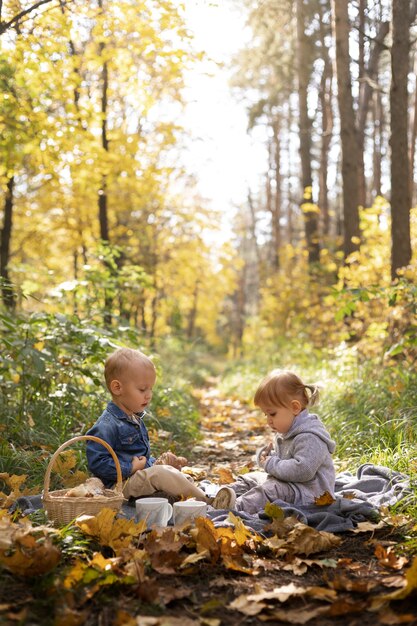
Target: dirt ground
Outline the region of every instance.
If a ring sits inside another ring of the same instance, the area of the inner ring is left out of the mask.
[[[71,603],[65,593],[52,594],[51,582],[32,581],[29,586],[26,581],[9,574],[4,577],[0,590],[0,624],[52,624],[56,626],[136,626],[260,626],[266,622],[279,625],[291,623],[329,626],[336,624],[352,626],[383,624],[417,624],[417,559],[403,550],[401,543],[411,524],[399,516],[381,528],[355,534],[349,532],[342,535],[340,544],[306,556],[295,552],[279,555],[260,543],[247,555],[248,573],[239,570],[234,559],[200,559],[187,568],[178,568],[164,574],[163,560],[160,570],[153,571],[138,585],[116,585],[95,591],[94,596],[84,588],[71,596]],[[209,477],[212,481],[227,483],[243,471],[251,470],[254,451],[267,434],[262,418],[258,413],[236,400],[221,398],[214,387],[200,392],[203,441],[195,448],[193,462],[190,466],[196,480]],[[382,597],[402,592],[405,597],[398,599]]]

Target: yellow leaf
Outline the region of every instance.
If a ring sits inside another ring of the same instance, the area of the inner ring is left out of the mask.
[[[63,476],[76,466],[77,460],[76,453],[72,450],[64,450],[55,461],[52,471]]]
[[[142,534],[146,529],[146,521],[142,520],[138,523],[133,520],[124,519],[124,518],[115,519],[116,512],[108,508],[104,508],[95,516],[84,515],[77,518],[75,523],[85,534],[93,536],[97,538],[101,545],[110,546],[117,553],[129,546],[133,538]]]
[[[44,347],[44,341],[40,341],[34,344],[33,343],[33,348],[34,348],[39,351],[42,351]]]
[[[227,520],[232,522],[234,526],[234,533],[236,541],[239,546],[244,545],[248,539],[254,539],[260,542],[261,537],[252,531],[247,528],[244,524],[242,519],[236,516],[230,511]]]
[[[18,384],[20,380],[20,374],[16,373],[14,373],[11,377],[12,381],[16,384]]]
[[[234,479],[233,472],[228,468],[219,468],[213,472],[219,476],[219,483],[222,484],[230,484],[235,482],[235,477]]]
[[[273,519],[281,520],[285,518],[285,514],[282,508],[277,505],[275,505],[270,502],[268,502],[265,507],[265,514],[269,517]]]
[[[316,498],[315,497],[314,503],[318,506],[326,506],[331,504],[336,501],[335,500],[328,491],[325,491],[322,495]]]

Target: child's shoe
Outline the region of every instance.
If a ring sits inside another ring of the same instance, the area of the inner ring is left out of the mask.
[[[225,486],[220,488],[216,495],[211,502],[211,506],[216,509],[233,509],[236,501],[236,494],[232,488]]]

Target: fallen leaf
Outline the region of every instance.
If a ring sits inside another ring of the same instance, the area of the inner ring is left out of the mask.
[[[301,523],[299,523],[291,530],[285,544],[291,547],[292,551],[297,554],[304,554],[308,555],[314,553],[324,551],[334,547],[340,545],[342,539],[334,534],[323,531],[318,531],[311,527]]]
[[[414,557],[413,561],[410,567],[406,570],[405,575],[406,584],[403,588],[391,593],[380,597],[384,600],[394,600],[406,598],[408,596],[417,588],[417,557]]]
[[[352,532],[352,533],[356,534],[364,532],[372,532],[376,530],[380,529],[386,526],[385,522],[381,520],[377,523],[375,523],[367,521],[363,522],[359,522],[356,527],[357,528],[349,529],[348,528],[348,532]]]
[[[403,569],[403,567],[407,564],[408,560],[407,558],[403,556],[397,557],[392,547],[385,548],[379,544],[375,548],[375,556],[377,557],[379,564],[387,568],[397,570]]]
[[[389,609],[385,609],[382,615],[378,616],[380,623],[389,626],[394,626],[398,624],[405,624],[415,622],[415,615],[409,614],[401,614],[395,613]]]
[[[336,501],[334,497],[327,491],[325,491],[322,495],[316,498],[315,497],[314,503],[318,506],[326,506],[331,504]]]
[[[93,536],[103,545],[111,547],[117,553],[129,546],[133,538],[138,537],[146,531],[146,522],[144,519],[137,523],[133,520],[122,518],[115,519],[116,511],[107,508],[103,508],[96,516],[85,515],[79,516],[74,522],[85,534]]]
[[[218,468],[214,470],[213,469],[213,473],[218,476],[219,476],[219,484],[230,484],[235,482],[235,478],[232,471],[230,469],[226,468]]]
[[[307,607],[294,609],[275,609],[266,615],[262,614],[257,617],[262,621],[278,621],[296,624],[304,624],[320,615],[327,613],[329,607],[318,607],[315,605],[311,605]]]
[[[265,506],[265,507],[264,511],[267,516],[274,520],[282,520],[285,518],[285,514],[283,509],[279,506],[271,503],[272,502],[268,502]]]

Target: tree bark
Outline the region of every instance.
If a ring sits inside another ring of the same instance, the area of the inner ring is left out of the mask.
[[[410,9],[409,3],[402,0],[393,0],[392,9],[393,40],[392,44],[391,61],[392,75],[390,93],[391,134],[390,138],[391,154],[391,215],[392,219],[391,232],[392,243],[391,252],[391,273],[392,279],[396,278],[398,270],[409,264],[411,257],[409,161],[408,144],[408,76],[410,43],[409,39]]]
[[[381,94],[379,91],[374,93],[374,97],[373,114],[374,118],[373,149],[373,190],[375,197],[382,195],[381,187],[382,171],[382,151],[383,141],[384,113],[381,98]]]
[[[297,0],[296,8],[297,20],[297,63],[299,107],[299,134],[302,177],[303,198],[300,203],[304,218],[306,239],[308,251],[308,259],[310,264],[318,262],[320,253],[317,212],[308,208],[313,203],[312,190],[311,147],[312,123],[308,113],[308,87],[311,71],[311,55],[308,43],[308,38],[305,32],[305,21],[304,0]]]
[[[413,104],[410,123],[411,130],[410,147],[410,168],[409,172],[410,202],[410,206],[414,206],[414,192],[415,194],[414,183],[415,157],[417,134],[417,80],[415,83],[415,90],[413,96],[414,103]],[[415,53],[414,58],[414,75],[417,76],[417,56]]]
[[[340,118],[341,134],[342,161],[343,201],[344,235],[344,241],[343,248],[345,259],[353,252],[358,249],[360,236],[358,206],[359,193],[358,186],[358,147],[351,83],[349,48],[349,29],[348,0],[332,0],[332,24],[336,46],[336,60],[338,95],[338,102]]]
[[[280,128],[278,119],[275,119],[272,124],[273,132],[272,156],[275,185],[275,192],[272,201],[271,208],[273,243],[273,266],[275,270],[279,269],[280,263],[279,255],[281,244],[281,229],[280,225],[281,209],[282,196],[281,191],[281,167],[280,163],[281,157],[280,132]]]
[[[102,90],[101,95],[101,146],[107,154],[109,151],[109,142],[107,132],[108,98],[109,79],[108,64],[107,60],[103,59],[101,77],[101,86]],[[100,238],[102,242],[109,244],[108,205],[107,182],[107,178],[104,173],[101,178],[101,184],[98,193],[99,226],[100,230]],[[103,318],[105,325],[110,326],[112,317],[111,314],[113,300],[105,286],[104,295],[104,305],[105,309]],[[99,56],[104,57],[105,46],[104,42],[100,40],[99,47]],[[110,275],[114,272],[113,268],[106,259],[104,262],[105,266],[109,271]],[[104,12],[103,0],[98,0],[98,5],[101,16]]]
[[[14,176],[11,176],[7,183],[7,189],[5,197],[4,212],[4,220],[0,235],[0,275],[2,279],[1,292],[2,290],[2,299],[5,306],[11,310],[14,310],[16,302],[14,291],[9,276],[8,266],[10,258],[10,252],[12,232],[14,196]]]
[[[320,38],[322,49],[322,56],[324,63],[319,96],[321,108],[321,123],[322,129],[320,151],[319,186],[319,195],[318,202],[321,214],[321,225],[323,235],[327,236],[330,231],[330,219],[328,193],[328,158],[330,146],[332,138],[333,128],[332,92],[333,80],[333,73],[332,64],[326,44],[326,32],[324,26],[324,22],[322,13],[320,13]]]

